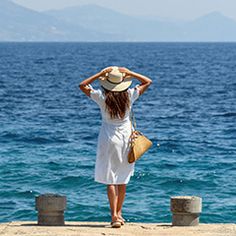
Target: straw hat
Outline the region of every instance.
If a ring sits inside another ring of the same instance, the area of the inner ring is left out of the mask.
[[[121,73],[119,70],[119,67],[115,66],[113,66],[112,69],[112,71],[108,73],[103,77],[99,77],[100,83],[100,85],[104,87],[106,89],[112,91],[118,91],[120,92],[125,90],[131,85],[132,81],[131,77],[125,77],[125,73]],[[107,69],[106,67],[105,69]]]

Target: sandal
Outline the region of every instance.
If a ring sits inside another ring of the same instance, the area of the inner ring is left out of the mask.
[[[118,220],[115,220],[121,223],[121,225],[124,225],[125,221],[119,218]],[[112,221],[111,224],[113,223]]]
[[[121,221],[117,220],[113,222],[111,222],[112,229],[113,228],[120,228],[121,226]]]
[[[118,218],[118,219],[121,223],[121,225],[125,225],[124,224],[126,221],[123,217],[122,218]]]

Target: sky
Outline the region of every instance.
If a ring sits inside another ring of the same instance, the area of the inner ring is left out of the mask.
[[[22,5],[35,10],[41,11],[51,9],[59,9],[64,8],[70,6],[90,4],[95,4],[107,7],[118,11],[124,13],[131,15],[138,15],[162,17],[170,19],[177,19],[190,20],[211,12],[216,11],[220,12],[226,16],[230,17],[236,20],[236,0],[12,0],[15,2]]]

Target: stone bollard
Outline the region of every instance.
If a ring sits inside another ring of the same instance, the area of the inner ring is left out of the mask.
[[[192,196],[178,196],[174,197],[171,197],[171,211],[173,215],[172,216],[172,225],[175,226],[197,226],[199,223],[199,216],[202,210],[202,200],[200,197]]]
[[[66,198],[67,197],[56,194],[46,193],[48,194],[43,194],[35,198],[36,207],[35,207],[38,212],[38,225],[53,226],[60,226],[64,225],[64,211],[66,208]]]

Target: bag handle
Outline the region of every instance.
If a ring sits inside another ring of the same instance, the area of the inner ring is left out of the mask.
[[[131,108],[131,113],[129,114],[131,114],[130,118],[131,124],[131,132],[132,130],[132,123],[134,127],[134,130],[136,130],[136,121],[134,115],[133,108]]]
[[[130,139],[131,146],[132,148],[134,144],[134,140],[135,140],[137,136],[143,135],[144,134],[140,131],[136,130],[136,121],[134,115],[133,109],[131,109],[132,113],[131,114],[132,119],[130,119],[131,128],[131,132]],[[134,130],[133,132],[132,128],[132,121],[133,119]]]

